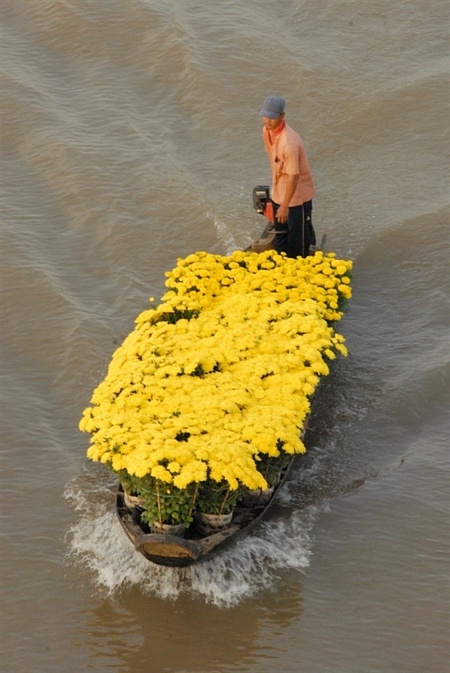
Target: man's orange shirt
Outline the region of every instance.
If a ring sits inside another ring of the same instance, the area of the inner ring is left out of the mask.
[[[295,193],[288,206],[298,206],[312,199],[315,193],[314,185],[302,139],[293,129],[283,122],[280,127],[271,132],[263,127],[263,137],[266,150],[268,154],[272,173],[272,182],[271,197],[275,203],[281,204],[285,196],[288,175],[299,175],[299,179]]]

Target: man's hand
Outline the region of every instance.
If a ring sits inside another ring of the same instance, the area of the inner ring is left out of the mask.
[[[276,213],[276,218],[278,222],[283,223],[287,221],[288,217],[289,208],[288,206],[280,205]]]

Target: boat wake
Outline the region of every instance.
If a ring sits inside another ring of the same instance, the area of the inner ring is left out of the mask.
[[[316,510],[312,507],[293,512],[285,497],[268,521],[255,528],[255,532],[222,551],[211,558],[186,568],[170,568],[150,563],[136,551],[124,533],[114,510],[114,486],[105,475],[95,479],[85,473],[67,484],[65,497],[75,508],[79,517],[68,533],[69,557],[89,571],[99,591],[112,595],[131,587],[138,587],[140,591],[168,600],[175,600],[183,594],[202,599],[206,602],[221,607],[231,607],[254,595],[262,589],[269,590],[280,581],[280,570],[293,569],[300,572],[309,565],[310,551],[310,531],[316,516]]]

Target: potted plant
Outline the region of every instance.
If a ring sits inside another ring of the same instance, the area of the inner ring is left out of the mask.
[[[218,482],[208,478],[207,480],[199,484],[198,495],[196,504],[197,508],[196,524],[201,533],[208,534],[216,530],[220,530],[230,525],[236,503],[242,495],[244,490],[241,486],[232,490],[229,483],[225,480]]]
[[[115,473],[111,465],[109,467],[117,476],[124,489],[124,503],[128,508],[142,510],[144,506],[143,499],[139,494],[142,479],[129,474],[125,469]]]
[[[135,477],[122,470],[119,477],[123,485],[130,504],[140,509],[140,519],[149,525],[151,532],[169,533],[183,535],[186,528],[193,522],[193,516],[198,490],[198,484],[191,484],[183,490],[148,475],[141,478]]]
[[[286,468],[293,456],[282,452],[283,441],[277,440],[277,447],[280,452],[280,456],[273,456],[263,453],[258,454],[255,458],[257,464],[258,470],[267,482],[268,487],[245,491],[242,496],[242,504],[249,507],[252,507],[266,504],[272,496],[274,489],[281,480],[284,468]]]

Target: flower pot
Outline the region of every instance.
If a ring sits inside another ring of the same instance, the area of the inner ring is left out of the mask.
[[[274,491],[274,487],[273,486],[266,489],[261,489],[251,490],[246,493],[243,497],[241,501],[242,505],[246,507],[251,507],[264,506],[269,501],[272,496]]]
[[[204,535],[208,535],[222,530],[230,525],[233,517],[233,512],[225,514],[215,514],[199,512],[196,518],[196,525],[199,531]]]
[[[186,529],[185,524],[170,524],[162,523],[161,525],[159,521],[155,521],[150,524],[151,533],[162,534],[167,534],[174,535],[180,537],[184,537]]]
[[[124,505],[130,509],[143,509],[144,507],[142,499],[138,496],[130,494],[124,489]]]

